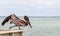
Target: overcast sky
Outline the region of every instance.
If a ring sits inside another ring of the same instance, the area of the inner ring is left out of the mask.
[[[32,16],[60,16],[60,0],[0,0],[0,16],[7,16],[14,13],[18,16],[25,16],[23,15]]]

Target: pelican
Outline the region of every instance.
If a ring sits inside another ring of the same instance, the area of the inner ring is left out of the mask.
[[[24,20],[21,19],[14,14],[12,14],[10,15],[4,19],[1,25],[3,26],[3,25],[9,21],[10,21],[10,24],[12,24],[12,23],[16,25],[9,27],[10,30],[12,27],[18,26],[19,30],[20,28],[20,26],[26,26],[30,25],[31,29],[32,27],[29,20],[28,16],[24,16]]]

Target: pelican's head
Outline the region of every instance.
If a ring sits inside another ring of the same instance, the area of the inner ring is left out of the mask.
[[[29,20],[28,16],[24,16],[24,18],[26,21],[30,21]]]
[[[32,29],[32,27],[29,20],[28,16],[24,16],[24,18],[30,26]]]

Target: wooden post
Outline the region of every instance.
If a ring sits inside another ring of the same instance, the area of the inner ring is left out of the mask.
[[[13,36],[13,33],[9,33],[9,36]]]
[[[0,36],[23,36],[23,31],[25,30],[12,30],[8,31],[0,31]]]
[[[19,36],[23,36],[21,31],[20,33],[19,31]]]

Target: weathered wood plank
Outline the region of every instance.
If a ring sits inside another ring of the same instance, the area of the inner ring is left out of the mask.
[[[23,33],[21,32],[19,32],[19,36],[23,36]]]
[[[13,36],[13,33],[9,33],[9,36]]]
[[[1,36],[9,36],[9,34],[1,34]]]
[[[25,30],[11,30],[7,31],[0,31],[0,36],[23,36],[23,31]]]

